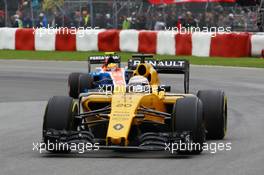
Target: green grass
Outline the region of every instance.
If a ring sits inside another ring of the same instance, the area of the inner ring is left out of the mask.
[[[105,53],[103,52],[63,52],[55,51],[57,52],[43,51],[18,51],[4,50],[0,50],[0,59],[10,59],[33,60],[52,60],[75,61],[80,61],[87,60],[87,57],[93,55],[102,55]],[[181,56],[161,55],[157,55],[154,57],[158,59],[169,58],[182,58],[187,59],[192,63],[190,64],[201,65],[218,65],[223,66],[244,67],[249,67],[264,68],[264,59],[256,58],[232,58],[210,57],[203,57],[185,56]],[[131,58],[132,53],[119,52],[118,54],[122,57],[122,61],[127,61],[128,58]]]

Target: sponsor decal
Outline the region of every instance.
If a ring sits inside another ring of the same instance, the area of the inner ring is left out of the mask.
[[[125,113],[119,113],[117,114],[113,114],[113,116],[118,116],[116,117],[121,116],[119,117],[125,116],[129,116],[129,114]]]
[[[128,108],[132,107],[132,104],[117,104],[116,107],[121,107]]]
[[[117,124],[112,127],[116,130],[121,130],[124,126],[121,124]]]
[[[164,61],[154,60],[146,60],[145,63],[147,63],[151,64],[155,67],[184,67],[185,63],[185,61],[181,61],[169,60]],[[135,66],[136,66],[141,63],[140,60],[132,60],[132,65]]]
[[[100,61],[108,59],[110,56],[91,56],[89,59],[93,61]],[[111,57],[115,60],[119,60],[121,58],[118,56],[113,56]]]

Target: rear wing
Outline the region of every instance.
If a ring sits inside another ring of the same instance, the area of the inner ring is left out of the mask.
[[[133,55],[131,59],[128,60],[128,69],[131,70],[135,70],[138,64],[143,63],[148,63],[152,64],[154,68],[158,73],[175,74],[184,74],[184,89],[185,93],[189,93],[189,66],[190,68],[188,60],[180,59],[166,59],[158,60],[153,58],[153,55],[139,54],[135,55]]]
[[[91,65],[96,64],[105,64],[109,59],[109,58],[111,59],[111,63],[117,63],[120,68],[121,64],[121,57],[117,55],[101,55],[97,56],[92,56],[88,57],[88,71],[90,74],[91,70]]]

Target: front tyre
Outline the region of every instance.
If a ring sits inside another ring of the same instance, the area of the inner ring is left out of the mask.
[[[53,96],[55,97],[50,98],[47,105],[43,121],[43,139],[44,143],[51,143],[55,144],[57,141],[46,136],[46,132],[50,130],[61,131],[76,131],[77,129],[78,123],[74,118],[74,116],[78,114],[78,107],[77,103],[74,102],[73,98],[69,97],[57,96]],[[55,150],[49,150],[47,151],[58,153],[65,152],[67,150],[62,150],[58,148],[59,150],[53,149]]]
[[[206,134],[207,139],[214,139],[219,140],[224,138],[226,134],[227,126],[227,99],[225,95],[224,91],[214,90],[200,90],[202,91],[198,91],[197,96],[203,103],[204,117],[205,121],[205,125],[207,132],[207,136]]]
[[[205,141],[205,133],[203,117],[203,108],[202,103],[197,97],[193,96],[188,96],[177,100],[173,108],[172,119],[172,132],[180,133],[185,131],[189,131],[191,133],[192,141],[193,141],[192,145],[187,148],[191,148],[192,149],[183,150],[179,150],[178,153],[183,154],[198,154],[202,152],[203,144]]]

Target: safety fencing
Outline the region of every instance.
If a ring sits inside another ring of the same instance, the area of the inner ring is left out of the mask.
[[[53,51],[113,51],[132,52],[149,53],[167,55],[177,55],[198,56],[205,57],[209,56],[222,57],[241,57],[260,56],[264,47],[264,34],[260,33],[253,34],[244,32],[238,33],[207,33],[203,32],[185,33],[177,33],[173,31],[148,31],[144,30],[140,31],[136,30],[74,30],[63,29],[59,30],[51,29],[26,29],[0,28],[0,49],[19,50]]]

